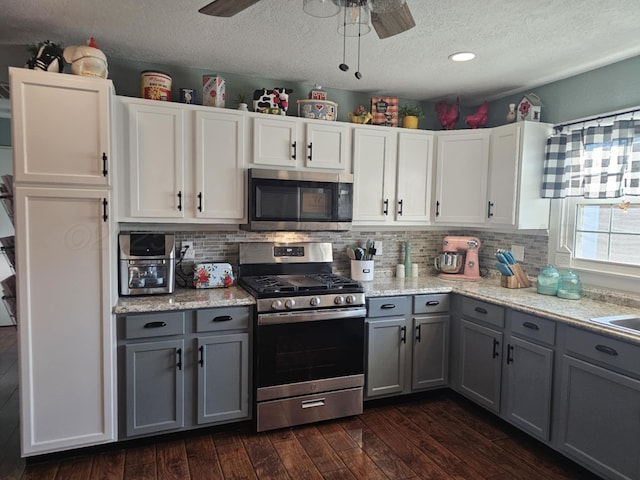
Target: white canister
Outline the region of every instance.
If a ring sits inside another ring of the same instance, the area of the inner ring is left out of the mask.
[[[404,264],[397,264],[396,269],[396,277],[400,278],[404,278],[405,276],[405,268]]]
[[[412,263],[411,276],[411,277],[416,278],[419,276],[418,265],[417,263]]]
[[[351,278],[358,281],[372,281],[374,278],[374,260],[351,260]]]

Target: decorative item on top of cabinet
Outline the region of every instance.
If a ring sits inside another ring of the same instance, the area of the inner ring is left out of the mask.
[[[459,118],[459,110],[460,106],[459,99],[456,99],[456,101],[449,110],[448,103],[444,100],[437,102],[435,106],[435,110],[437,113],[437,117],[441,124],[443,129],[447,130],[451,130],[455,129],[456,124]]]
[[[352,114],[352,112],[348,112],[348,117],[351,123],[362,124],[366,124],[370,122],[373,118],[372,114],[368,111],[366,109],[363,105],[359,105]]]
[[[486,101],[481,104],[475,114],[469,115],[465,117],[465,123],[473,129],[477,128],[482,127],[487,124],[488,118],[488,102]]]
[[[413,105],[405,104],[400,107],[399,112],[399,116],[402,117],[402,128],[417,129],[418,127],[418,120],[424,116],[421,107],[417,104]]]
[[[516,111],[516,104],[512,103],[510,105],[509,103],[509,108],[506,116],[506,120],[509,124],[515,121],[517,116]]]
[[[146,70],[141,73],[141,97],[145,99],[164,101],[171,101],[171,93],[172,79],[170,75],[165,72]]]
[[[398,127],[398,97],[372,97],[371,102],[371,110],[373,117],[372,123],[376,125]]]
[[[210,106],[224,108],[226,104],[226,91],[225,80],[221,76],[215,75],[203,75],[202,80],[203,91],[202,98],[202,104],[205,106]]]
[[[104,53],[101,51],[92,36],[87,42],[87,46],[72,46],[65,48],[63,53],[65,61],[71,64],[71,70],[73,74],[77,75],[102,78],[107,78],[108,74],[108,66],[107,59]]]
[[[269,90],[263,88],[254,91],[253,100],[253,107],[255,112],[274,114],[286,116],[289,105],[289,96],[294,90],[282,87]]]
[[[532,93],[528,93],[530,94],[525,95],[518,105],[518,121],[523,121],[527,120],[531,121],[540,122],[541,116],[541,109],[542,103],[539,97]]]
[[[29,53],[31,53],[31,58],[26,62],[26,67],[30,69],[61,73],[64,67],[63,54],[63,48],[58,44],[47,40],[34,45],[30,45],[28,48]]]

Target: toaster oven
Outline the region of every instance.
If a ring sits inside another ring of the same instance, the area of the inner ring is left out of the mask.
[[[119,287],[120,295],[145,295],[173,293],[175,286],[175,238],[174,234],[150,233],[120,233],[119,238]]]

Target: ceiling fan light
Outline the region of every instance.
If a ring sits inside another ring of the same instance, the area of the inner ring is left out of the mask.
[[[355,37],[365,35],[371,31],[370,14],[366,1],[362,0],[344,0],[344,15],[340,15],[338,18],[338,32],[340,36]]]
[[[458,52],[453,54],[449,55],[449,59],[455,62],[464,62],[469,61],[475,58],[475,54],[471,52]]]
[[[336,4],[333,0],[303,0],[303,11],[309,15],[318,18],[328,18],[337,15],[340,11],[340,5]]]

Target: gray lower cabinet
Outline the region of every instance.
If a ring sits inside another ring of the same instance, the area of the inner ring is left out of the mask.
[[[561,381],[558,434],[558,448],[573,459],[608,479],[640,479],[640,347],[594,333],[567,327],[565,339],[565,351],[561,361]]]
[[[405,388],[405,372],[407,329],[408,320],[403,317],[389,317],[372,320],[368,319],[366,323],[367,327],[367,342],[366,387],[365,396],[369,398],[379,396],[404,393]]]

